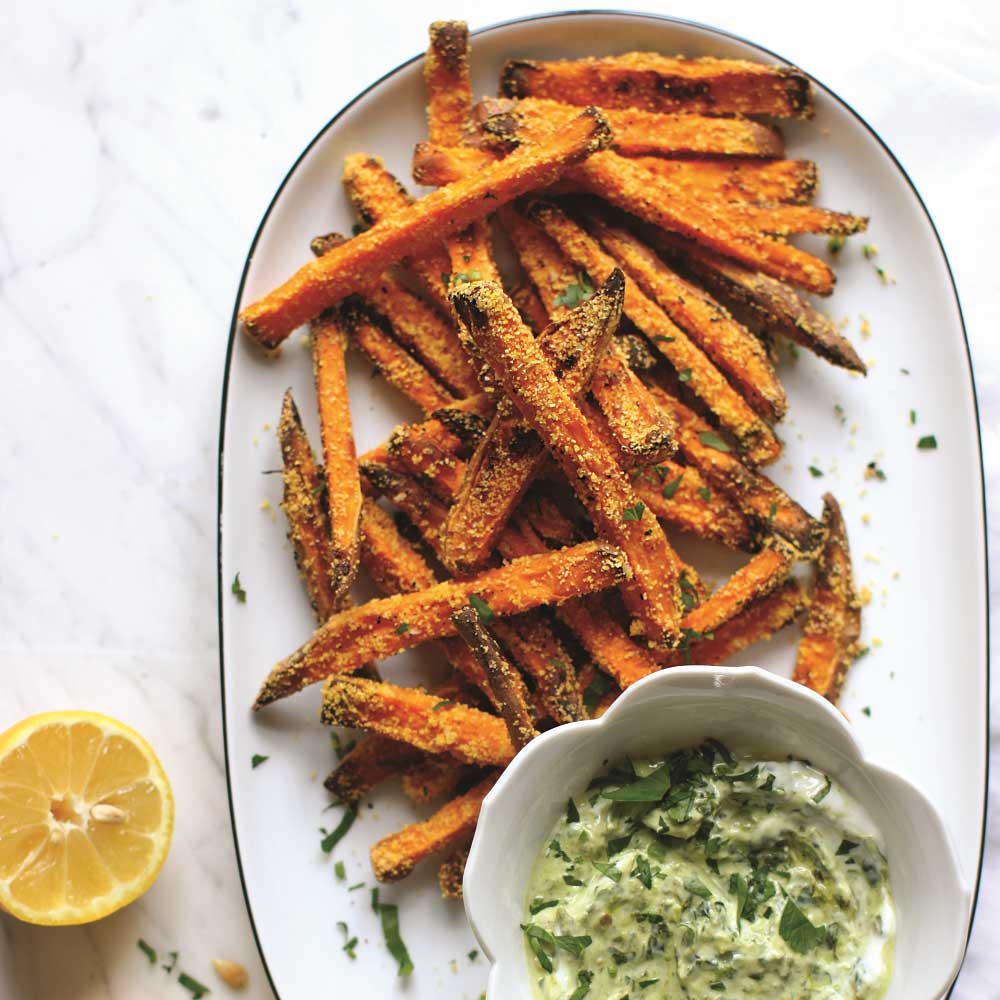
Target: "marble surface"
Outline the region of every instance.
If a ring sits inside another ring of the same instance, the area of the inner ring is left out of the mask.
[[[97,925],[80,929],[35,929],[0,917],[0,997],[21,1000],[107,1000],[185,996],[175,978],[149,965],[135,943],[141,936],[162,952],[180,951],[179,967],[224,994],[209,965],[214,956],[246,963],[252,1000],[271,997],[250,934],[231,844],[222,757],[216,636],[215,547],[216,457],[220,387],[230,313],[247,246],[276,185],[307,140],[353,93],[423,46],[427,21],[463,15],[475,26],[497,18],[491,4],[364,3],[137,3],[8,5],[0,64],[0,111],[5,127],[0,172],[0,327],[5,355],[0,380],[6,431],[0,438],[0,677],[0,730],[30,712],[82,706],[122,717],[143,732],[158,750],[173,782],[179,808],[173,849],[160,880],[143,900]],[[953,0],[943,20],[938,5],[844,2],[828,13],[798,5],[679,1],[669,11],[744,34],[805,65],[865,116],[900,158],[928,203],[949,253],[965,310],[982,409],[988,493],[1000,486],[1000,317],[993,245],[1000,218],[995,179],[1000,168],[1000,11],[991,3]],[[969,957],[955,995],[962,1000],[993,1000],[1000,995],[1000,966],[991,958],[1000,940],[1000,825],[988,836],[986,873]],[[504,17],[537,12],[541,7],[515,0],[502,8]],[[632,8],[664,11],[663,6],[632,0]],[[1000,510],[992,509],[994,544]]]

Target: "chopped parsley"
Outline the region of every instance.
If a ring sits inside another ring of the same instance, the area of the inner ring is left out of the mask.
[[[346,744],[342,743],[340,734],[335,729],[330,732],[331,744],[338,761],[342,760],[356,745],[356,740],[349,740]]]
[[[702,500],[706,502],[710,502],[711,494],[709,489],[707,486],[703,486],[698,489],[698,493]]]
[[[592,863],[595,869],[596,869],[608,878],[617,883],[621,881],[622,875],[621,871],[612,864],[594,861]]]
[[[812,801],[817,804],[821,803],[829,794],[832,788],[832,781],[827,775],[825,787],[813,797]]]
[[[467,283],[472,281],[481,280],[481,273],[476,269],[470,269],[469,271],[456,273],[452,275],[452,280],[454,284],[463,283]]]
[[[451,700],[446,699],[438,702],[432,707],[432,712],[437,712],[445,708],[455,704],[455,702]]]
[[[554,305],[575,308],[592,297],[596,290],[585,273],[580,272],[577,277],[577,281],[567,286],[563,293],[556,297]]]
[[[147,942],[140,938],[137,943],[138,948],[146,955],[151,965],[155,965],[157,961],[157,953]]]
[[[479,954],[478,950],[472,950],[467,953],[467,956],[470,962],[474,962],[477,958]]]
[[[701,443],[716,450],[727,453],[732,451],[729,445],[716,434],[710,431],[702,431],[699,436]]]
[[[652,337],[654,342],[661,342],[672,343],[676,341],[676,337],[661,334],[657,334]]]
[[[884,470],[878,466],[877,462],[873,460],[867,464],[866,469],[864,474],[866,479],[877,479],[880,481],[887,481],[887,476]]]
[[[785,903],[779,925],[779,934],[789,945],[793,950],[801,954],[809,952],[825,940],[826,936],[826,926],[814,926],[792,899],[788,898]]]
[[[209,988],[205,986],[183,971],[178,977],[178,983],[192,994],[192,1000],[200,1000],[200,998],[211,992]]]
[[[845,238],[841,235],[834,235],[829,240],[827,246],[828,251],[832,254],[838,254],[845,244]]]
[[[255,769],[269,759],[269,755],[253,754],[251,760],[252,769]]]
[[[246,603],[247,599],[247,594],[240,581],[240,573],[237,571],[231,586],[231,591],[239,603]]]
[[[808,468],[811,475],[815,478],[821,478],[824,476],[824,472],[816,466],[810,465]]]
[[[583,692],[583,702],[588,714],[592,715],[602,697],[612,689],[613,683],[607,676],[601,673],[596,673],[593,679]]]
[[[862,253],[866,260],[870,260],[874,259],[878,252],[877,246],[873,244],[864,244],[862,247]]]
[[[337,926],[345,936],[345,942],[342,949],[352,961],[356,959],[356,955],[355,950],[359,939],[355,936],[351,936],[346,922],[338,921]]]
[[[680,382],[685,383],[689,382],[692,377],[692,370],[690,367],[682,370],[678,373],[678,378]]]
[[[615,801],[632,802],[659,802],[671,788],[671,769],[669,764],[665,763],[646,776],[622,787],[602,791],[601,795],[605,798]]]
[[[578,809],[574,800],[570,798],[567,804],[567,810],[566,817],[568,823],[577,823],[580,821],[580,817]]]
[[[917,448],[921,450],[932,450],[937,449],[938,445],[936,437],[934,434],[923,436],[917,441]]]
[[[341,881],[346,879],[346,869],[343,861],[338,860],[335,865],[334,868],[336,878]]]
[[[529,906],[529,912],[532,916],[544,910],[559,905],[558,900],[544,900],[539,897],[536,897]]]
[[[916,424],[917,420],[917,412],[912,409],[909,412],[909,421],[911,426]]]
[[[865,706],[862,710],[862,712],[865,716],[870,717],[872,716],[872,710],[870,706]]]
[[[636,879],[647,889],[652,889],[652,872],[647,858],[643,855],[637,853],[631,876]]]
[[[388,950],[398,964],[398,976],[402,977],[407,976],[414,970],[414,966],[400,932],[398,905],[378,903],[377,896],[372,898],[379,914],[384,937]]]
[[[484,599],[475,594],[470,594],[468,604],[475,609],[482,624],[487,625],[492,621],[495,616],[492,610]]]
[[[407,622],[401,622],[395,629],[394,631],[396,635],[402,635],[406,633],[410,628],[410,624]]]
[[[622,517],[623,521],[641,521],[645,510],[645,506],[641,501],[630,507],[624,509]]]
[[[172,973],[177,963],[180,954],[176,951],[172,951],[168,953],[170,957],[169,963],[161,965],[161,968],[169,974]]]
[[[352,826],[356,819],[358,814],[356,808],[350,808],[344,814],[338,826],[332,831],[328,831],[324,828],[319,828],[322,835],[321,848],[323,852],[329,854],[340,840],[346,835]]]
[[[679,487],[684,476],[684,472],[681,472],[677,477],[662,487],[662,496],[668,500],[673,498]]]

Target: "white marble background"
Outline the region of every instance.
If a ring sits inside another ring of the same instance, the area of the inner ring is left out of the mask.
[[[272,193],[302,146],[356,91],[423,46],[426,23],[435,17],[466,17],[472,25],[567,5],[548,0],[477,3],[304,2],[36,2],[4,4],[0,49],[0,391],[4,429],[0,437],[0,729],[33,712],[62,707],[90,707],[127,719],[151,739],[171,776],[179,807],[174,847],[161,879],[144,899],[104,922],[84,929],[33,929],[0,918],[0,999],[103,1000],[185,996],[175,980],[148,966],[135,940],[182,953],[179,966],[223,993],[208,964],[215,956],[246,962],[254,1000],[271,997],[249,931],[231,845],[222,761],[216,643],[215,550],[216,452],[221,379],[230,312],[247,247]],[[755,39],[805,66],[865,115],[900,158],[930,206],[955,269],[973,349],[984,424],[988,490],[1000,486],[1000,312],[996,260],[1000,147],[1000,8],[990,0],[952,0],[946,5],[882,1],[820,4],[677,0],[671,7],[631,0],[630,6],[702,20]],[[972,948],[955,996],[965,1000],[1000,998],[1000,965],[992,958],[1000,940],[1000,826],[994,826]]]

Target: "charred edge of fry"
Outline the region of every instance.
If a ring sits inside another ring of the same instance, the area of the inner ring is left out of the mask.
[[[407,688],[346,676],[331,677],[324,686],[321,720],[324,724],[364,729],[407,744],[431,754],[449,753],[462,762],[483,765],[504,765],[512,759],[515,751],[503,719],[461,704],[450,704],[417,688]]]
[[[453,795],[466,777],[475,770],[459,764],[447,757],[428,757],[408,767],[402,775],[402,790],[409,800],[415,804],[425,804]]]
[[[806,620],[793,677],[836,704],[849,668],[857,656],[861,625],[861,606],[854,583],[852,565],[846,529],[839,505],[831,493],[824,494],[824,522],[828,532],[826,544],[817,563],[809,613]]]
[[[298,326],[365,285],[406,254],[437,243],[530,190],[552,183],[567,167],[607,147],[612,134],[606,119],[596,108],[589,107],[535,148],[519,151],[459,183],[435,191],[326,254],[307,263],[280,285],[243,309],[239,318],[247,335],[265,347],[276,347]]]
[[[441,536],[447,512],[446,507],[426,489],[410,477],[382,464],[365,462],[361,466],[361,472],[379,495],[383,496],[405,514],[427,544],[437,553],[441,546]]]
[[[381,660],[433,638],[454,634],[450,614],[476,594],[498,615],[516,614],[544,604],[557,604],[580,595],[618,585],[631,575],[627,556],[617,547],[598,542],[586,542],[563,550],[526,557],[468,580],[442,582],[421,592],[378,599],[331,617],[304,645],[274,667],[262,685],[254,705],[255,710],[332,675],[352,672],[369,660]]]
[[[452,620],[461,638],[467,643],[486,675],[508,730],[511,741],[516,750],[520,750],[538,734],[534,727],[528,707],[521,697],[521,685],[514,679],[517,674],[516,668],[507,660],[499,646],[480,621],[478,612],[473,607],[465,607],[453,613]]]
[[[863,374],[868,370],[851,343],[844,337],[830,318],[817,310],[804,298],[781,282],[678,238],[653,233],[657,250],[675,261],[725,303],[736,318],[760,335],[778,333],[834,365]]]
[[[320,623],[340,608],[337,595],[330,580],[329,563],[329,527],[325,510],[320,498],[326,487],[325,480],[316,462],[290,389],[284,395],[278,430],[278,437],[282,454],[284,491],[281,505],[288,521],[288,534],[298,568],[317,619]]]
[[[434,411],[432,416],[443,424],[449,431],[468,445],[476,445],[485,433],[490,423],[490,416],[462,409],[455,406],[447,406]]]
[[[428,130],[432,140],[450,145],[460,145],[465,138],[469,127],[472,96],[469,71],[468,28],[464,21],[436,21],[429,26],[429,43],[424,64],[424,77],[427,96],[427,114]]]
[[[619,335],[616,338],[618,349],[632,370],[638,372],[650,371],[655,368],[658,362],[647,341],[639,334],[619,331]]]
[[[381,882],[394,882],[406,877],[420,861],[432,854],[450,848],[463,841],[475,827],[483,800],[497,780],[498,772],[493,772],[467,792],[454,798],[427,820],[407,826],[373,845],[370,854],[374,876]]]
[[[471,848],[467,846],[453,853],[440,866],[438,872],[438,882],[442,897],[446,899],[461,900],[463,896],[463,883],[465,870]]]
[[[611,107],[638,107],[661,112],[685,110],[721,113],[763,114],[811,118],[814,112],[812,87],[808,76],[794,68],[768,67],[748,62],[707,57],[699,59],[672,58],[653,53],[632,52],[617,56],[555,61],[509,59],[501,73],[500,93],[509,97],[544,96],[576,103],[586,94],[586,100]]]
[[[324,781],[324,787],[348,806],[356,806],[367,794],[384,781],[396,775],[404,768],[415,764],[425,758],[423,752],[405,743],[378,736],[366,736],[351,749]]]
[[[457,440],[439,423],[433,424],[409,424],[395,429],[389,438],[389,452],[397,456],[411,474],[441,500],[450,501],[460,487],[466,464],[455,456]],[[437,433],[437,428],[444,432],[447,436]]]
[[[681,640],[676,626],[680,607],[679,562],[656,519],[639,502],[614,457],[590,427],[564,384],[560,383],[541,350],[517,316],[516,309],[497,284],[477,281],[453,293],[451,299],[515,404],[560,462],[582,501],[588,506],[600,534],[622,546],[632,568],[633,578],[623,589],[638,627],[652,644],[669,646]]]

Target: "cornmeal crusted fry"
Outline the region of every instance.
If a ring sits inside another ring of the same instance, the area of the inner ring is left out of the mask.
[[[500,404],[490,427],[469,463],[454,505],[448,515],[442,559],[455,572],[469,573],[486,560],[511,513],[548,458],[542,441],[508,401]],[[585,392],[600,357],[617,326],[621,311],[623,284],[620,272],[608,276],[605,286],[564,321],[547,329],[538,340],[539,347],[558,377],[565,377],[570,395],[578,396]]]
[[[440,499],[449,500],[458,492],[465,469],[464,463],[455,456],[457,439],[438,421],[432,420],[421,423],[404,425],[395,429],[389,439],[389,451],[401,461],[408,471]]]
[[[351,672],[367,661],[384,659],[429,639],[454,634],[450,613],[468,602],[471,595],[477,595],[498,615],[516,614],[543,604],[557,604],[574,597],[615,586],[629,577],[629,562],[621,549],[599,542],[588,542],[559,551],[528,557],[464,581],[448,581],[418,592],[376,600],[333,616],[298,650],[276,665],[262,686],[254,705],[258,709],[333,674]]]
[[[611,133],[605,118],[595,109],[588,109],[536,147],[519,150],[464,181],[441,188],[382,221],[360,235],[303,266],[282,285],[242,310],[240,318],[248,334],[268,348],[280,344],[296,327],[353,292],[359,291],[407,253],[414,253],[441,240],[492,212],[500,205],[553,182],[567,167],[607,146]]]
[[[729,383],[711,361],[667,315],[632,282],[626,282],[624,309],[626,316],[649,337],[692,392],[699,396],[718,418],[721,424],[734,435],[749,460],[758,465],[773,461],[780,453],[780,444],[769,427]],[[529,214],[559,243],[566,254],[595,280],[602,280],[617,264],[585,230],[552,204],[536,201]]]
[[[787,409],[787,399],[772,364],[758,338],[734,320],[726,310],[700,289],[676,275],[644,244],[625,229],[609,225],[599,218],[589,215],[588,223],[604,247],[619,263],[647,296],[651,297],[677,325],[684,329],[756,411],[770,422],[781,420]]]
[[[461,638],[467,643],[487,677],[515,750],[520,750],[538,735],[525,699],[520,675],[482,623],[477,610],[468,606],[453,612],[452,621]]]
[[[488,427],[495,409],[494,400],[488,395],[483,393],[434,411],[433,416],[437,419],[453,434],[467,444],[476,445]]]
[[[424,804],[453,795],[460,784],[476,771],[468,766],[459,764],[447,757],[439,756],[430,756],[412,765],[404,772],[401,783],[404,794],[415,804]]]
[[[339,598],[333,587],[330,571],[330,542],[328,518],[320,497],[326,487],[322,472],[317,465],[290,389],[284,395],[278,430],[278,436],[282,454],[284,490],[282,504],[288,523],[288,534],[298,567],[318,622],[324,621],[339,608]]]
[[[727,305],[731,312],[748,327],[761,334],[778,333],[837,366],[865,374],[866,366],[850,343],[840,332],[831,319],[818,311],[805,299],[779,281],[740,265],[693,243],[660,231],[646,234],[659,252],[677,259],[681,265]]]
[[[424,752],[406,743],[379,736],[365,736],[349,751],[324,781],[325,788],[347,805],[355,806],[378,785],[399,773],[404,768],[415,764],[424,759]]]
[[[371,862],[376,879],[382,882],[397,881],[408,876],[417,863],[433,853],[451,848],[463,840],[475,827],[483,800],[498,778],[498,772],[493,772],[468,791],[452,800],[426,821],[410,825],[376,843],[371,849]]]
[[[861,605],[855,589],[847,534],[839,504],[830,493],[824,495],[824,523],[827,529],[827,540],[817,565],[810,606],[799,648],[793,679],[808,686],[836,705],[848,670],[857,656],[861,625]]]
[[[463,179],[476,173],[496,160],[496,156],[487,150],[471,147],[450,147],[427,142],[420,142],[415,145],[412,163],[412,176],[417,184],[432,187],[441,187]]]
[[[603,109],[612,130],[611,148],[620,154],[633,157],[654,154],[662,156],[700,156],[780,157],[784,155],[784,140],[776,128],[749,119],[712,117],[684,114],[663,114],[631,109],[619,110]],[[578,108],[568,104],[539,98],[527,98],[516,102],[487,99],[476,109],[478,117],[492,134],[503,136],[509,120],[515,132],[527,129],[529,134],[558,127],[578,114]]]
[[[471,849],[467,846],[450,855],[441,865],[438,872],[438,879],[440,891],[443,898],[459,900],[463,898],[463,883],[465,869],[469,855]]]
[[[405,188],[391,172],[386,169],[381,159],[363,154],[352,154],[344,160],[343,183],[354,208],[365,227],[370,227],[408,208],[414,202]],[[441,309],[443,315],[450,316],[451,310],[447,295],[447,282],[445,277],[450,271],[449,258],[443,245],[429,245],[418,254],[402,258],[404,263],[417,275],[432,301]]]
[[[545,308],[531,284],[525,283],[515,286],[509,293],[524,321],[536,334],[540,334],[549,323],[549,318]]]
[[[513,305],[496,283],[476,282],[452,292],[452,301],[513,402],[538,433],[558,461],[592,517],[600,534],[622,547],[634,576],[622,589],[630,609],[649,643],[668,646],[678,642],[680,561],[668,543],[656,518],[639,502],[613,456],[590,428],[571,396],[558,379],[535,340],[521,322]]]
[[[362,729],[406,743],[431,754],[449,754],[463,762],[485,766],[507,764],[514,757],[514,750],[503,719],[464,705],[448,703],[417,688],[407,688],[350,676],[330,677],[324,686],[321,719],[324,723]]]
[[[806,160],[787,160],[757,161],[745,159],[729,160],[675,160],[654,156],[636,158],[640,165],[671,180],[692,196],[712,195],[728,200],[778,202],[805,204],[813,200],[818,186],[818,170],[815,162]]]
[[[813,117],[813,93],[808,77],[799,70],[731,59],[667,57],[658,53],[631,52],[616,56],[556,61],[509,60],[501,74],[501,92],[511,97],[544,96],[574,104],[593,103],[612,108],[642,108],[659,112],[676,111],[773,115],[780,117]]]
[[[424,62],[424,78],[427,95],[427,117],[430,140],[448,146],[460,146],[470,137],[471,93],[467,24],[462,21],[434,21],[429,28],[429,43]]]
[[[363,309],[349,304],[345,310],[352,342],[368,359],[379,374],[426,413],[430,413],[453,404],[454,398],[448,390],[432,376],[430,372],[387,333],[383,326]]]
[[[752,604],[729,621],[717,627],[712,634],[712,638],[693,642],[683,655],[675,652],[671,662],[663,662],[664,667],[686,663],[717,665],[724,662],[751,645],[768,640],[778,631],[791,623],[807,604],[806,596],[800,584],[794,579],[787,579],[776,591]]]
[[[330,579],[338,611],[349,604],[349,590],[358,568],[358,529],[362,501],[347,389],[345,358],[347,335],[339,311],[330,311],[317,318],[311,325],[311,336],[314,373],[324,456],[326,485],[325,496],[330,528],[329,561]]]
[[[712,486],[724,491],[750,522],[759,538],[776,535],[791,543],[802,558],[812,558],[819,550],[825,540],[825,531],[822,524],[811,516],[779,487],[764,475],[746,467],[732,453],[720,449],[712,439],[717,437],[712,427],[670,393],[657,386],[650,387],[663,406],[674,414],[678,427],[678,443],[685,460],[699,470]]]

